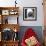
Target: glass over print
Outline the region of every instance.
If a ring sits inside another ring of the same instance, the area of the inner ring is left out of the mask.
[[[24,7],[23,10],[23,20],[28,20],[29,22],[29,20],[33,21],[37,20],[37,8],[35,7]]]

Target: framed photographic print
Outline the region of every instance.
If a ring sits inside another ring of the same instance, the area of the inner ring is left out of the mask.
[[[2,32],[2,40],[5,41],[12,40],[12,34],[13,34],[11,29],[9,28],[4,28]]]
[[[8,24],[8,16],[3,16],[2,20],[2,24]]]
[[[9,17],[8,18],[8,24],[18,24],[18,16],[11,16]]]
[[[37,19],[37,8],[35,7],[24,7],[23,10],[23,20],[28,21],[36,21]]]
[[[2,15],[9,15],[9,10],[2,10]]]
[[[15,10],[10,10],[9,14],[12,15],[16,15],[18,12]]]

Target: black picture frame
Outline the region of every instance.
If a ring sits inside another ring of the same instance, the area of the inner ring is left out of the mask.
[[[36,21],[37,19],[37,7],[23,7],[23,20],[26,21]]]

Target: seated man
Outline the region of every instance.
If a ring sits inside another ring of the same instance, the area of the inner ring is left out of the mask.
[[[30,28],[28,29],[26,30],[28,31],[26,31],[21,43],[22,46],[41,46],[41,45],[38,40],[37,37],[36,33]]]

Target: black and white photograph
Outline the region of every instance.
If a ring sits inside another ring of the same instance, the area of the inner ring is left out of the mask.
[[[23,18],[26,22],[26,20],[30,21],[34,21],[37,20],[37,8],[35,7],[24,7],[23,10]]]

